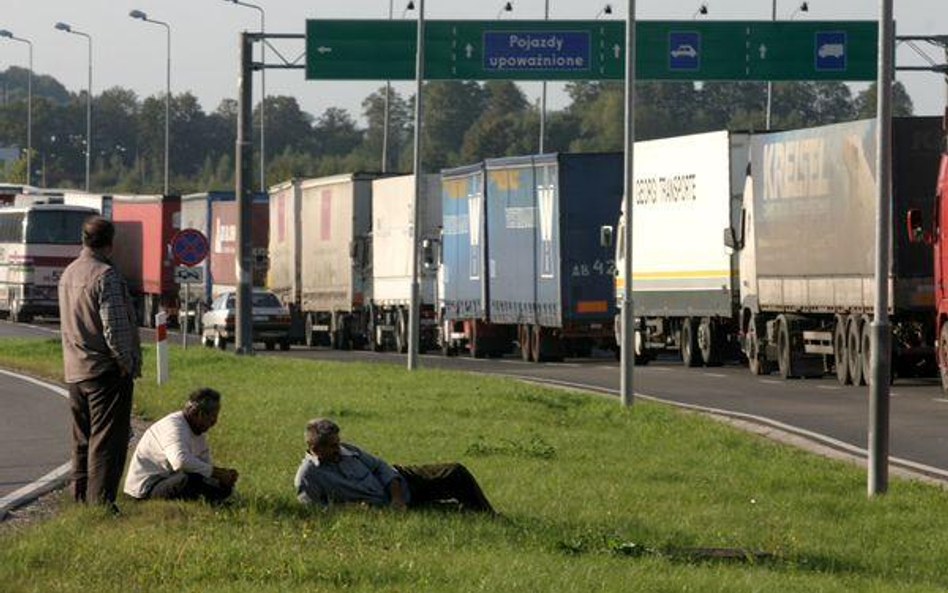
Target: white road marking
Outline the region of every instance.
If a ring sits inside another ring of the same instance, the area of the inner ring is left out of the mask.
[[[819,389],[831,391],[836,391],[841,390],[841,387],[837,386],[832,386],[820,385],[816,387]]]
[[[706,373],[701,373],[705,376],[717,378],[727,378],[727,375],[723,374],[716,373],[712,373],[704,372]]]
[[[0,521],[4,518],[8,512],[33,500],[46,493],[56,489],[63,485],[68,481],[71,471],[71,462],[67,462],[42,477],[19,489],[0,498]],[[0,374],[15,378],[44,388],[68,399],[69,395],[67,390],[59,386],[17,373],[0,369]]]
[[[762,379],[758,381],[761,383],[775,385],[781,385],[785,382],[767,379]]]

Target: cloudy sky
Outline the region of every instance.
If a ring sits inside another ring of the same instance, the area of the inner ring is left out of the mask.
[[[86,40],[54,30],[55,21],[64,21],[94,37],[94,93],[119,84],[145,96],[164,91],[165,46],[163,29],[130,19],[127,12],[136,8],[172,25],[173,93],[188,89],[196,94],[206,110],[213,110],[224,97],[236,97],[238,31],[259,29],[259,13],[221,0],[0,0],[0,26],[35,42],[35,71],[55,76],[71,90],[84,89],[86,82]],[[256,0],[265,8],[268,32],[303,33],[306,18],[384,18],[388,16],[389,0]],[[306,82],[301,71],[270,71],[267,76],[268,94],[287,94],[297,97],[304,109],[316,114],[333,105],[345,107],[358,117],[361,100],[379,84],[359,82]],[[898,0],[895,8],[899,34],[948,34],[948,10],[932,10],[933,0]],[[929,73],[903,73],[898,76],[907,86],[919,114],[942,114],[946,95],[944,79]],[[878,0],[809,0],[809,13],[797,13],[797,19],[874,19],[878,13]],[[426,0],[428,19],[494,19],[503,0]],[[769,20],[772,0],[707,0],[709,19],[736,20]],[[698,0],[638,0],[638,18],[659,20],[690,19],[702,2]],[[550,0],[552,19],[589,19],[607,3],[603,0]],[[26,46],[0,40],[0,68],[27,64]],[[514,10],[503,18],[529,19],[542,18],[545,0],[513,0]],[[778,19],[788,18],[800,4],[800,0],[778,0]],[[898,63],[902,65],[923,63],[908,47],[899,47]],[[282,43],[278,46],[285,54],[296,56],[303,51],[302,41]],[[564,105],[562,85],[552,84],[551,108]],[[624,19],[626,2],[615,2],[612,18]],[[522,85],[532,101],[539,95],[539,83]],[[395,0],[395,18],[399,18],[408,0]],[[397,83],[396,88],[404,94],[411,93],[411,83]],[[944,56],[932,55],[942,63]]]

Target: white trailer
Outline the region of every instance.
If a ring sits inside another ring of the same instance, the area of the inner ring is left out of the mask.
[[[680,351],[685,366],[716,365],[738,349],[736,319],[739,306],[739,289],[736,258],[722,240],[721,229],[731,228],[740,215],[749,148],[749,134],[720,131],[636,143],[634,156],[635,184],[633,212],[633,300],[635,319],[636,362],[645,364],[660,351]],[[620,305],[625,279],[621,274],[626,251],[623,243],[625,216],[623,212],[619,222],[616,257],[619,274],[616,279],[617,301]],[[620,322],[616,316],[617,343],[621,343],[619,334]],[[604,229],[603,239],[608,242],[611,229]]]
[[[373,294],[370,304],[370,319],[369,338],[374,350],[379,351],[391,347],[401,352],[408,352],[408,327],[412,280],[411,275],[412,210],[415,194],[415,175],[406,175],[375,180],[372,185],[372,276]],[[441,209],[440,175],[427,175],[423,177],[422,198],[419,208],[420,232],[419,256],[420,348],[423,351],[437,347],[436,290],[437,278],[435,247],[440,241]]]

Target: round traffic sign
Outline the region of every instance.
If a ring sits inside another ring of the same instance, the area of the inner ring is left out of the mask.
[[[198,229],[183,229],[174,236],[171,243],[172,256],[177,264],[191,267],[200,264],[207,256],[209,247],[207,238]]]

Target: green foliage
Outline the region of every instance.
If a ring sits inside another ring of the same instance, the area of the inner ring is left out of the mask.
[[[172,382],[158,388],[151,361],[136,388],[136,411],[151,420],[180,407],[187,391],[208,383],[224,393],[220,423],[208,435],[216,460],[242,471],[234,504],[219,509],[195,503],[121,502],[121,517],[65,504],[58,516],[19,532],[0,533],[0,580],[5,591],[379,591],[930,591],[948,588],[944,559],[948,552],[948,495],[941,488],[895,480],[885,498],[866,500],[863,469],[826,460],[737,431],[700,416],[645,402],[627,411],[611,399],[537,387],[505,379],[426,370],[411,373],[390,365],[324,363],[268,356],[244,357],[197,348],[171,348]],[[393,462],[414,463],[460,460],[472,470],[503,517],[496,519],[433,511],[402,513],[351,508],[322,510],[297,504],[291,483],[303,450],[303,425],[313,416],[332,416],[342,425],[343,437]],[[0,364],[41,375],[60,376],[59,341],[5,340],[0,341]],[[709,550],[733,547],[736,559],[716,558]]]
[[[425,84],[423,166],[431,172],[488,158],[537,152],[540,114],[516,84],[506,81],[434,81]],[[361,104],[367,127],[362,128],[347,111],[333,106],[317,117],[303,111],[294,96],[266,97],[267,179],[272,182],[306,176],[381,170],[385,87],[369,95]],[[93,99],[93,189],[100,191],[158,193],[163,186],[165,96],[139,97],[131,90],[114,86]],[[636,85],[636,137],[642,140],[722,129],[761,131],[765,123],[766,85],[761,83],[719,83],[646,82]],[[232,186],[238,103],[226,98],[213,112],[205,112],[192,93],[186,92],[171,97],[171,191],[185,193]],[[34,77],[34,181],[57,187],[83,186],[86,103],[84,93],[71,94],[53,78]],[[574,82],[565,87],[571,103],[563,110],[548,112],[546,151],[620,151],[624,145],[624,92],[618,82]],[[772,124],[775,129],[789,129],[875,116],[875,93],[873,85],[853,97],[849,87],[841,83],[793,83],[774,83]],[[390,98],[388,170],[412,171],[414,99],[392,91]],[[0,74],[0,84],[7,84],[7,101],[0,105],[0,145],[25,145],[26,132],[25,70],[13,67]],[[895,115],[910,115],[914,107],[902,84],[895,83]],[[253,148],[258,152],[261,111],[259,103],[253,111]],[[25,165],[17,164],[3,175],[10,181],[25,178]]]

